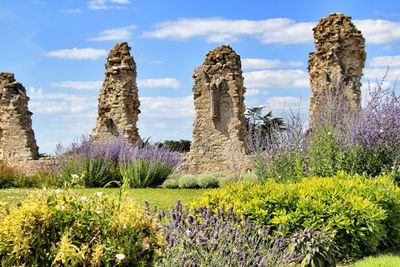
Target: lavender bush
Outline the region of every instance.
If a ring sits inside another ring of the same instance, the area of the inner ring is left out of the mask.
[[[82,137],[80,142],[75,142],[67,147],[58,146],[59,162],[57,170],[58,174],[66,184],[83,186],[88,187],[102,187],[106,185],[115,185],[123,183],[128,187],[136,187],[157,186],[161,184],[173,170],[180,160],[180,153],[168,151],[170,150],[147,144],[140,144],[130,145],[124,138],[120,137],[114,139],[102,140],[93,140],[87,137]]]
[[[376,176],[380,174],[392,172],[395,178],[400,179],[400,97],[396,95],[394,90],[382,88],[383,81],[371,90],[365,105],[358,111],[351,108],[349,102],[340,93],[340,85],[334,90],[321,97],[321,101],[325,104],[317,112],[316,122],[307,132],[303,127],[303,123],[299,115],[292,115],[286,119],[287,125],[286,129],[274,131],[274,140],[261,140],[254,134],[250,134],[249,147],[251,151],[255,152],[257,173],[261,179],[271,178],[278,181],[297,180],[302,177],[311,175],[324,176],[331,176],[339,171],[343,170],[352,175]]]
[[[215,212],[204,207],[196,208],[190,211],[188,207],[184,208],[179,201],[171,213],[161,212],[156,214],[161,221],[168,245],[164,256],[158,265],[163,266],[286,266],[301,263],[305,266],[334,266],[337,249],[331,236],[323,232],[318,232],[308,229],[298,232],[291,236],[287,237],[283,234],[283,228],[274,232],[258,223],[250,222],[245,215],[240,216],[233,211],[233,207],[226,211],[223,207]]]
[[[305,150],[305,137],[304,124],[299,113],[294,113],[292,111],[286,120],[286,128],[282,130],[282,128],[272,129],[272,140],[266,136],[255,132],[248,135],[249,150],[255,155],[256,174],[261,181],[271,177],[276,180],[281,181],[287,181],[304,177],[305,173],[304,148]]]

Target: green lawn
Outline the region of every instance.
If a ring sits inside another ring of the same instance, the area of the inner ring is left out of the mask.
[[[144,201],[147,200],[153,208],[154,204],[159,209],[168,209],[175,205],[177,200],[181,200],[183,204],[188,204],[192,200],[202,194],[206,190],[194,189],[160,189],[146,188],[144,189],[128,189],[126,193],[129,198],[144,206]],[[26,196],[33,192],[42,191],[42,189],[4,189],[0,191],[0,202],[12,205],[16,205],[22,201]],[[89,189],[86,188],[82,189],[71,189],[74,191],[86,196],[94,194],[100,191],[106,195],[117,196],[121,193],[119,189],[101,188],[91,188]],[[47,190],[53,190],[52,188]]]
[[[391,254],[386,254],[388,255],[384,255],[367,257],[351,265],[353,267],[399,267],[400,265],[400,254],[395,254],[397,255]]]

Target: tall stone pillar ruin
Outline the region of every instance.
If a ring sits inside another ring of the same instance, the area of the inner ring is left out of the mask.
[[[308,69],[310,77],[312,92],[310,107],[310,127],[314,124],[318,118],[318,114],[327,99],[323,99],[324,97],[337,96],[347,102],[347,108],[357,112],[360,108],[361,96],[361,77],[366,58],[365,47],[365,40],[360,32],[351,21],[351,17],[338,13],[332,13],[328,17],[321,19],[314,29],[314,35],[316,51],[309,54]]]
[[[134,143],[141,140],[136,125],[138,118],[140,103],[138,97],[138,90],[136,82],[136,65],[134,60],[130,53],[130,48],[126,42],[115,45],[111,50],[108,55],[107,61],[105,65],[106,70],[105,77],[100,93],[98,105],[98,116],[95,129],[93,129],[91,137],[95,139],[103,139],[114,138],[120,136],[124,137],[129,143]]]
[[[223,45],[207,53],[204,63],[200,67],[196,68],[193,75],[194,81],[193,89],[195,110],[195,120],[193,126],[193,138],[190,151],[179,167],[178,171],[195,174],[210,172],[233,172],[238,171],[242,172],[246,171],[247,155],[246,130],[244,98],[245,89],[243,85],[243,79],[240,58],[230,46]]]
[[[0,161],[7,163],[16,163],[22,161],[33,160],[38,159],[39,154],[32,126],[31,113],[28,109],[28,105],[29,97],[26,95],[26,91],[22,84],[16,81],[13,73],[8,73],[0,72]]]

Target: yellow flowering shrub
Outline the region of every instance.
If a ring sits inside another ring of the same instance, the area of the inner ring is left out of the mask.
[[[37,194],[28,197],[21,206],[1,211],[0,222],[0,266],[7,266],[148,266],[153,264],[161,252],[163,244],[163,239],[154,220],[143,209],[139,209],[127,200],[117,200],[106,197],[99,193],[89,197],[76,195],[68,191],[54,190],[56,192]]]
[[[247,213],[250,219],[261,222],[270,227],[277,228],[282,224],[288,232],[294,232],[301,229],[310,228],[317,230],[327,230],[335,235],[335,240],[340,247],[343,258],[348,258],[358,257],[376,252],[380,248],[387,248],[400,247],[400,189],[390,177],[385,176],[369,179],[357,176],[348,178],[343,172],[333,177],[325,178],[317,177],[305,178],[298,182],[287,183],[283,184],[272,181],[268,181],[263,184],[241,182],[227,185],[222,188],[208,191],[192,203],[192,207],[205,206],[213,208],[234,206],[236,211],[240,213]]]

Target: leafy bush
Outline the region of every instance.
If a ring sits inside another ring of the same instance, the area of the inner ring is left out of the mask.
[[[206,206],[212,208],[233,205],[238,212],[246,212],[252,221],[257,221],[274,228],[284,225],[286,230],[291,233],[300,229],[309,228],[316,230],[327,230],[335,234],[335,240],[341,249],[342,258],[355,258],[376,252],[378,248],[400,247],[400,189],[394,184],[393,180],[387,177],[378,177],[374,179],[368,179],[360,177],[348,177],[343,174],[329,178],[322,178],[316,177],[304,179],[297,183],[282,184],[271,181],[261,184],[241,182],[228,185],[222,188],[207,192],[191,205],[196,206]]]
[[[211,188],[216,188],[228,183],[236,182],[242,180],[257,181],[258,179],[254,173],[249,173],[238,177],[221,173],[206,173],[198,175],[185,174],[181,174],[175,175],[169,178],[163,183],[161,187],[166,188],[178,188],[178,187],[182,189],[187,188],[187,189],[192,188],[200,188],[204,189]]]
[[[34,187],[39,188],[56,184],[56,179],[52,173],[40,172],[40,171],[33,175],[29,176],[24,175],[13,168],[0,164],[0,189],[9,188],[11,187],[20,188]]]
[[[253,144],[251,150],[255,155],[255,171],[259,179],[263,181],[271,178],[277,181],[283,181],[298,180],[305,176],[306,163],[304,154],[305,146],[305,138],[303,124],[302,120],[298,114],[291,114],[287,120],[286,126],[285,130],[280,128],[273,132],[273,139],[263,139],[261,135],[250,135],[249,138],[254,140],[249,140],[249,143]]]
[[[165,180],[161,186],[163,188],[174,189],[179,188],[179,180],[175,178],[169,178]]]
[[[181,177],[180,177],[178,181],[179,188],[183,188],[192,189],[200,188],[199,182],[198,181],[196,177],[197,176],[191,175],[185,175]]]
[[[131,188],[156,187],[162,184],[166,179],[173,171],[173,167],[166,164],[157,160],[153,161],[149,161],[144,159],[138,159],[129,163],[120,165],[120,171],[122,178],[123,184],[128,187]]]
[[[14,208],[7,212],[1,213],[0,222],[0,258],[1,266],[149,266],[155,261],[163,242],[159,232],[151,217],[145,214],[127,201],[116,201],[107,198],[98,193],[92,197],[78,196],[68,192],[62,192],[56,189],[55,193],[33,195],[24,201],[21,206]]]
[[[191,141],[189,140],[184,140],[182,139],[178,141],[172,140],[166,140],[162,143],[155,144],[160,148],[162,148],[167,149],[171,151],[182,152],[186,152],[190,151]]]
[[[258,223],[249,222],[245,217],[240,216],[233,211],[233,207],[227,211],[223,208],[214,211],[206,208],[194,208],[191,212],[187,206],[185,210],[179,201],[171,213],[162,212],[157,215],[163,221],[162,226],[168,244],[164,258],[158,264],[162,266],[286,266],[301,263],[309,267],[313,262],[317,266],[334,266],[337,250],[332,237],[323,232],[318,232],[308,229],[302,230],[291,236],[286,237],[280,230],[274,231]]]

